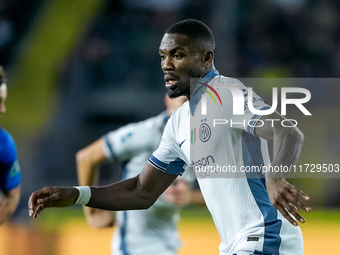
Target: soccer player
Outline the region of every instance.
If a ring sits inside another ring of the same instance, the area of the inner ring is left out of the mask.
[[[202,116],[202,107],[203,90],[199,89],[202,85],[217,89],[223,86],[246,92],[246,88],[240,81],[220,75],[213,64],[215,44],[213,33],[204,23],[196,20],[184,20],[173,25],[167,29],[160,44],[159,51],[166,86],[172,99],[184,94],[190,100],[173,113],[165,128],[160,145],[150,158],[140,174],[125,181],[102,187],[76,187],[70,188],[48,187],[32,193],[28,204],[30,216],[35,218],[44,208],[70,206],[76,203],[91,207],[117,211],[149,208],[168,186],[187,168],[206,164],[231,165],[239,169],[246,166],[267,165],[269,160],[266,140],[273,141],[274,152],[271,164],[273,167],[295,165],[301,152],[304,136],[297,127],[285,128],[278,122],[265,121],[269,119],[285,120],[279,113],[263,116],[252,114],[249,109],[249,104],[245,104],[244,122],[253,121],[251,126],[240,126],[220,125],[213,130],[213,118],[225,119],[236,118],[233,114],[232,95],[230,89],[218,89],[223,103],[208,108],[209,115]],[[303,255],[302,233],[296,221],[305,222],[304,218],[298,213],[298,207],[308,211],[312,210],[303,200],[310,199],[307,195],[287,182],[281,172],[269,172],[265,178],[248,177],[245,173],[243,178],[206,178],[198,175],[198,180],[203,196],[212,216],[221,238],[220,255],[247,255],[252,254]],[[198,124],[208,126],[200,138],[190,140],[190,129],[199,128]],[[255,108],[259,110],[268,107],[257,95],[253,94],[252,102]],[[242,93],[241,98],[248,102],[248,93]],[[189,78],[200,78],[195,83]],[[264,124],[254,128],[261,120]]]
[[[127,162],[125,166],[122,179],[131,178],[139,174],[148,158],[157,148],[161,139],[165,125],[172,113],[188,99],[184,96],[172,99],[167,96],[165,98],[166,110],[158,115],[143,121],[136,123],[129,124],[107,134],[98,140],[78,152],[76,157],[77,163],[78,180],[80,185],[95,185],[98,178],[99,170],[99,166],[104,163],[116,161],[123,162]],[[179,208],[189,202],[190,198],[190,192],[184,178],[181,178],[177,184],[169,187],[148,210],[124,211],[120,211],[116,213],[117,225],[114,232],[111,246],[112,254],[119,255],[138,255],[151,254],[176,255],[180,242],[177,229],[177,222],[179,218]],[[114,218],[111,212],[88,207],[84,207],[84,211],[88,224],[96,228],[103,228],[112,226],[114,223]]]
[[[11,135],[0,127],[0,225],[10,218],[16,209],[18,205],[20,197],[20,188],[21,176],[19,164],[17,159],[17,155],[16,148],[14,140]],[[0,118],[6,111],[5,103],[7,96],[7,89],[5,73],[1,65],[0,67]]]

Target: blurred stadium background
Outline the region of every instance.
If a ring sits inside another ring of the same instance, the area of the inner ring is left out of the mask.
[[[215,34],[217,46],[215,57],[216,68],[223,74],[234,77],[281,78],[289,77],[310,78],[337,78],[340,74],[340,2],[336,0],[220,0],[207,1],[199,0],[106,0],[0,0],[0,63],[8,73],[8,87],[7,114],[0,119],[1,126],[12,133],[17,143],[19,159],[22,171],[22,195],[20,205],[15,215],[8,224],[0,228],[0,255],[48,254],[109,254],[112,230],[95,231],[86,226],[80,207],[44,212],[42,218],[34,221],[28,217],[27,200],[32,191],[48,185],[76,185],[75,156],[76,151],[95,140],[105,133],[129,122],[142,120],[163,111],[163,96],[165,92],[162,72],[159,65],[158,46],[165,29],[171,24],[181,19],[192,18],[200,19],[211,27]],[[339,163],[340,135],[339,104],[340,86],[309,85],[313,97],[308,108],[314,115],[311,119],[302,118],[299,126],[305,134],[306,139],[300,163]],[[306,179],[289,180],[311,196],[310,204],[314,209],[313,213],[306,215],[307,223],[302,227],[305,238],[306,254],[338,254],[340,231],[340,187],[338,178]],[[192,206],[184,210],[180,228],[184,245],[180,255],[217,254],[219,239],[210,217],[205,208]],[[101,184],[107,184],[117,179],[117,175],[111,173],[112,165],[102,172]],[[258,92],[265,97],[271,93],[271,86],[262,86]]]

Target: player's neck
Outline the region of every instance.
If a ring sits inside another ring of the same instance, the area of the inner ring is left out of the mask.
[[[201,72],[203,73],[201,75],[199,79],[199,80],[203,79],[210,71],[215,70],[216,70],[214,66],[214,64],[209,64],[211,65],[207,66],[205,70]],[[192,86],[190,90],[193,91],[197,85],[197,82],[196,82],[193,84],[190,85]],[[190,96],[187,96],[187,97],[190,102]]]

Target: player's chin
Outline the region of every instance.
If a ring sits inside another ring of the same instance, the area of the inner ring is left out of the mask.
[[[179,89],[177,86],[175,89],[172,89],[168,90],[168,96],[171,98],[176,98],[182,96],[187,96],[187,98],[190,94],[190,90],[186,91],[188,90]]]
[[[168,93],[168,95],[171,99],[176,98],[182,95],[176,90],[169,90]]]

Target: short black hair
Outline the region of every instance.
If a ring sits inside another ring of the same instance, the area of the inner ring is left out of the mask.
[[[187,36],[195,41],[202,42],[206,44],[208,43],[212,50],[216,49],[215,48],[215,42],[213,33],[209,27],[207,25],[200,21],[195,19],[188,19],[181,21],[174,24],[168,28],[165,32],[165,33],[172,34],[182,34]]]
[[[5,71],[4,71],[2,66],[0,66],[0,86],[4,83],[6,83],[6,75]]]

